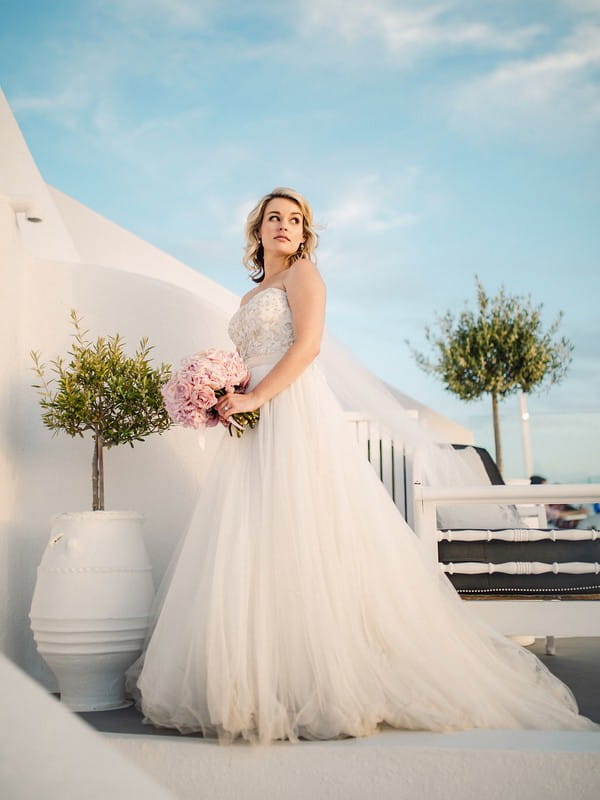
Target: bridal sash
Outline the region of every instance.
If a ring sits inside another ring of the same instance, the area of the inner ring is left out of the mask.
[[[279,351],[275,351],[265,354],[256,355],[245,359],[245,365],[250,369],[259,366],[275,363],[288,351],[284,349]]]

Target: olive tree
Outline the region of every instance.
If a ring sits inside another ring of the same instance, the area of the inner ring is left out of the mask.
[[[555,338],[563,313],[544,331],[541,315],[543,305],[533,306],[530,296],[508,295],[502,285],[496,296],[490,298],[476,276],[477,296],[477,311],[466,308],[456,318],[450,310],[441,316],[436,314],[436,325],[425,329],[426,340],[434,349],[431,357],[411,348],[418,365],[428,373],[440,377],[446,389],[466,401],[475,400],[486,394],[491,395],[496,462],[502,473],[503,463],[498,407],[499,400],[518,391],[528,392],[561,382],[571,361],[573,346],[566,338]]]
[[[41,363],[38,351],[30,351],[35,365],[32,369],[39,377],[42,383],[33,385],[41,396],[42,418],[44,425],[56,433],[62,430],[72,437],[84,435],[85,431],[91,431],[94,444],[92,463],[92,494],[94,511],[104,509],[104,486],[103,449],[123,444],[134,446],[134,442],[141,441],[150,434],[167,430],[172,423],[164,406],[160,389],[170,376],[170,365],[162,363],[157,369],[152,368],[148,357],[151,349],[146,338],[141,339],[139,348],[133,357],[127,357],[123,351],[124,342],[119,334],[107,338],[99,337],[94,344],[84,338],[88,332],[81,329],[81,319],[73,308],[71,318],[75,331],[71,358],[67,366],[60,356],[51,362],[56,377],[48,381],[45,376],[45,364]],[[54,392],[49,384],[56,380],[57,387]]]

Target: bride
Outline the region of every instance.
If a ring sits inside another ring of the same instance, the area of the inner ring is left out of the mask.
[[[127,685],[143,711],[145,722],[232,742],[238,736],[261,745],[277,739],[326,739],[375,734],[380,726],[445,732],[476,728],[518,728],[600,730],[600,726],[579,714],[573,693],[532,654],[479,621],[438,568],[423,557],[419,543],[361,451],[320,366],[318,357],[324,328],[326,288],[313,259],[318,239],[308,202],[294,190],[278,188],[263,198],[248,217],[245,262],[258,286],[246,294],[230,322],[229,332],[252,375],[245,394],[227,394],[216,404],[221,417],[261,408],[259,425],[239,438],[225,436],[204,484],[186,532],[157,595],[153,625],[141,658],[128,670]]]

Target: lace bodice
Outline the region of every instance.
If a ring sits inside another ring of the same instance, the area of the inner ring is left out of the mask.
[[[261,355],[283,352],[288,349],[294,340],[292,317],[285,290],[273,286],[256,293],[240,308],[235,312],[230,321],[228,331],[240,354],[244,360]]]

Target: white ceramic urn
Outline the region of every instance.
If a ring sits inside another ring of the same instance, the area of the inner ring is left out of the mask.
[[[151,566],[142,535],[143,516],[137,512],[119,511],[64,512],[52,518],[51,536],[40,563],[30,613],[31,624],[38,651],[57,677],[62,701],[73,711],[107,710],[127,706],[124,695],[124,673],[140,653],[148,626],[154,591]]]

